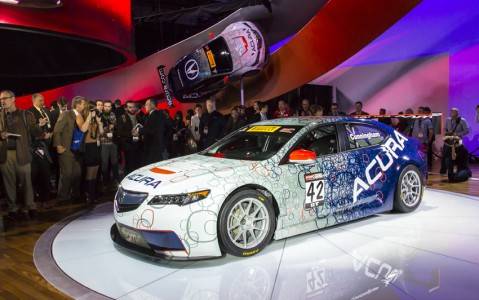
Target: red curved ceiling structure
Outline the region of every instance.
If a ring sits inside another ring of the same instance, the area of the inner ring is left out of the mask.
[[[386,1],[382,0],[355,1],[347,0],[330,0],[289,42],[271,56],[269,65],[262,73],[246,82],[246,94],[248,100],[259,99],[265,100],[273,98],[315,79],[350,57],[373,40],[420,2],[419,0]],[[163,93],[156,67],[161,64],[171,67],[177,59],[195,49],[201,42],[207,40],[209,31],[218,32],[218,28],[225,28],[226,23],[204,31],[186,40],[154,54],[132,65],[85,81],[44,92],[47,103],[61,96],[70,98],[76,95],[81,95],[95,99],[125,99],[140,100],[153,96],[162,96]],[[233,103],[238,103],[239,93],[237,88],[230,88],[225,91],[225,97],[219,107],[227,107]],[[19,106],[30,106],[30,97],[18,98]],[[176,102],[177,107],[181,109],[181,104]],[[223,23],[232,21],[225,19]]]
[[[133,53],[131,7],[131,0],[67,0],[62,2],[62,6],[55,8],[41,9],[43,8],[27,8],[14,5],[8,5],[0,3],[0,25],[43,31],[51,33],[59,33],[71,36],[95,41],[107,44],[126,54],[130,59],[134,58]]]

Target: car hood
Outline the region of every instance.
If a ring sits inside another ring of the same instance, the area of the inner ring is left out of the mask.
[[[233,176],[237,173],[239,168],[250,168],[254,162],[212,157],[196,154],[168,160],[152,164],[139,169],[127,175],[121,183],[122,189],[153,194],[179,193],[190,192],[206,188],[208,181],[215,178],[224,178]]]

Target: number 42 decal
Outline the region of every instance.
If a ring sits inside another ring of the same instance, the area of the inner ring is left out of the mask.
[[[309,209],[324,205],[325,193],[325,186],[324,177],[319,173],[313,173],[311,174],[305,174],[306,192],[305,209]]]

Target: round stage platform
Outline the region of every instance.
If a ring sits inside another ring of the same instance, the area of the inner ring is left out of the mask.
[[[36,244],[34,256],[35,263],[41,274],[58,289],[75,298],[168,299],[400,299],[477,299],[479,271],[479,198],[428,189],[418,210],[410,214],[388,213],[274,242],[259,254],[249,258],[240,258],[229,256],[211,260],[178,262],[146,259],[117,248],[110,239],[110,228],[113,223],[112,203],[102,204],[90,211],[78,214],[49,229]]]

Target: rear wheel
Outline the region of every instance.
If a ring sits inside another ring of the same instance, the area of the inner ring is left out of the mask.
[[[394,204],[394,210],[401,212],[410,212],[415,210],[419,205],[422,199],[423,192],[424,188],[419,169],[413,165],[409,165],[402,171],[397,184],[395,197]]]
[[[262,250],[271,241],[276,225],[276,219],[273,206],[271,200],[256,190],[243,190],[233,195],[224,205],[220,213],[218,228],[223,249],[228,253],[233,255],[242,257],[254,255]]]

